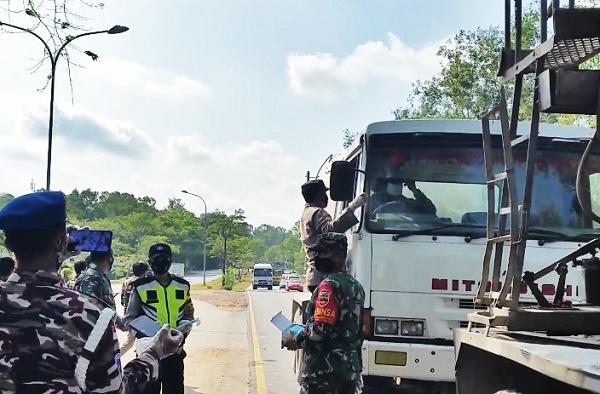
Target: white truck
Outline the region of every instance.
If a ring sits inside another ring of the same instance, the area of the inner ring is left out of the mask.
[[[185,271],[185,264],[183,263],[172,263],[170,269],[169,267],[169,272],[172,274],[174,274],[181,277],[184,277]]]
[[[487,189],[482,146],[481,122],[466,120],[415,120],[411,121],[387,121],[370,124],[351,146],[328,160],[323,167],[323,180],[330,188],[330,203],[327,210],[335,219],[355,196],[365,192],[370,196],[367,205],[356,212],[361,222],[347,232],[349,242],[348,269],[362,284],[366,293],[364,321],[363,374],[366,388],[386,386],[413,388],[413,392],[434,393],[455,393],[455,362],[453,330],[467,326],[467,314],[475,309],[473,300],[481,273],[481,259],[486,246]],[[575,223],[579,217],[567,203],[575,198],[572,175],[581,154],[581,145],[554,138],[540,139],[538,165],[545,169],[534,187],[563,186],[554,188],[552,194],[536,193],[533,198],[538,200],[537,222],[530,222],[527,268],[535,271],[575,249],[591,236],[582,233]],[[565,288],[567,301],[579,302],[584,296],[581,275],[569,275]],[[295,295],[291,311],[294,322],[307,321],[302,312],[311,297],[308,292]],[[526,150],[517,150],[515,154],[516,177],[524,177]],[[556,137],[565,135],[566,126],[543,125],[540,133]],[[494,158],[502,165],[498,122],[491,122],[495,135]],[[556,291],[554,278],[539,284],[545,295],[550,296]],[[567,223],[562,233],[548,228],[552,220]],[[536,301],[525,285],[521,290],[523,303]],[[424,195],[436,206],[434,212]],[[495,204],[500,205],[498,189]],[[299,356],[297,352],[295,367],[296,374]]]

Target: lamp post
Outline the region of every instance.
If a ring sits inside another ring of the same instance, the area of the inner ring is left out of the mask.
[[[51,76],[50,99],[48,137],[47,169],[46,180],[46,191],[50,190],[51,169],[52,141],[53,133],[55,85],[56,65],[61,53],[66,46],[76,39],[86,36],[98,34],[118,34],[123,33],[129,30],[129,28],[125,26],[116,25],[107,30],[88,32],[84,33],[68,38],[54,54],[47,42],[36,33],[34,31],[0,21],[0,26],[5,26],[31,34],[39,40],[44,45],[51,63]]]
[[[207,206],[205,200],[200,196],[196,194],[189,192],[185,190],[183,190],[180,192],[194,196],[198,198],[203,202],[204,206],[204,218],[203,223],[205,230],[205,239],[203,242],[203,285],[206,285],[206,241],[208,228],[207,227]]]

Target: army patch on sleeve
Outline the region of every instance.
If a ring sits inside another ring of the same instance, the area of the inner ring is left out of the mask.
[[[338,313],[338,305],[334,295],[332,285],[326,282],[319,284],[315,305],[315,309],[313,315],[315,322],[333,325],[337,321]]]

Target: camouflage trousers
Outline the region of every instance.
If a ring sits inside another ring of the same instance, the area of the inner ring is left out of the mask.
[[[358,381],[330,381],[325,380],[318,382],[312,383],[302,382],[300,389],[300,394],[360,394],[362,391],[362,384]]]

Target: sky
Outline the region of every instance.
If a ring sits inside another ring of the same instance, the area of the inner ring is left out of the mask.
[[[503,24],[503,2],[498,0],[417,1],[397,0],[167,0],[104,0],[105,8],[78,11],[88,19],[81,23],[93,30],[105,30],[117,24],[130,27],[128,32],[117,35],[103,34],[83,37],[73,42],[78,48],[99,54],[97,61],[73,49],[69,53],[75,65],[71,70],[72,95],[65,58],[58,61],[51,189],[70,193],[74,188],[125,192],[154,198],[161,209],[172,197],[180,198],[187,208],[199,215],[205,208],[200,200],[180,192],[183,188],[204,197],[209,211],[220,210],[230,213],[241,207],[252,225],[269,224],[290,228],[299,218],[304,204],[299,190],[307,171],[315,173],[326,157],[342,149],[343,130],[361,131],[371,122],[393,119],[392,110],[405,104],[413,82],[433,76],[440,68],[437,47],[459,31]],[[32,181],[39,188],[45,187],[50,89],[40,92],[51,69],[48,61],[35,71],[35,67],[42,55],[43,45],[29,34],[6,34],[6,28],[0,36],[2,56],[0,63],[0,191],[17,195],[30,192]],[[11,15],[11,23],[26,26],[30,20]],[[2,12],[0,21],[8,22],[7,12]]]

